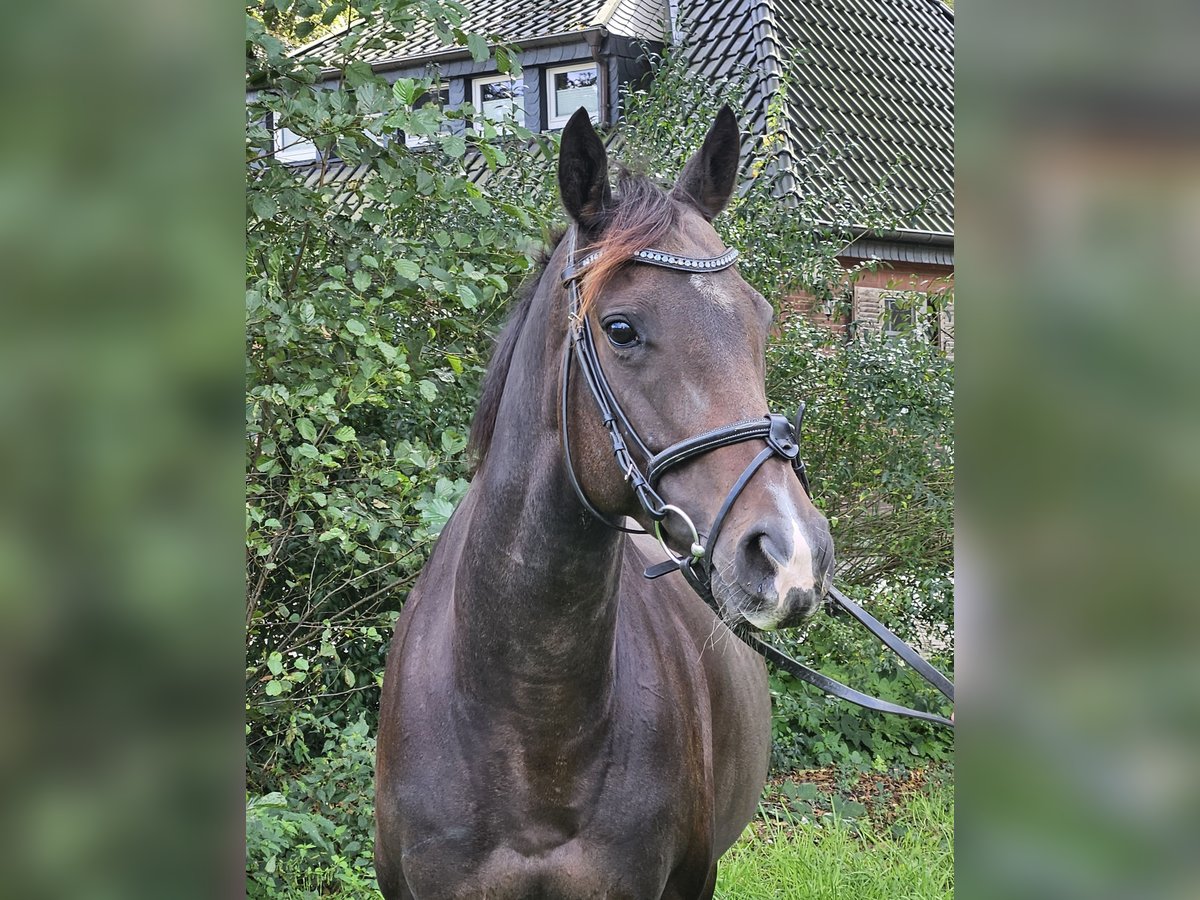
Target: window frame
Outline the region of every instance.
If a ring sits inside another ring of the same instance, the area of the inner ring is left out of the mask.
[[[907,319],[904,323],[908,333],[927,344],[934,343],[940,329],[935,310],[928,291],[911,291],[897,290],[882,294],[883,310],[883,319],[881,329],[884,336],[890,338],[905,334],[905,329],[893,327],[898,319]],[[897,301],[906,305],[900,305]]]
[[[477,115],[482,118],[484,117],[482,102],[482,90],[485,85],[497,83],[510,82],[522,85],[520,98],[514,98],[513,110],[520,115],[513,116],[520,126],[525,127],[527,119],[524,101],[524,83],[522,78],[515,78],[510,74],[498,74],[476,77],[471,80],[471,92],[472,104]],[[520,103],[514,102],[519,99]],[[491,120],[495,122],[500,120]]]
[[[418,104],[423,97],[430,97],[440,102],[440,109],[444,112],[450,105],[450,87],[448,83],[443,83],[439,85],[434,85],[431,90],[424,92],[421,97],[417,98]],[[434,143],[436,135],[410,135],[404,132],[404,142],[406,147],[410,149],[420,149],[428,147]],[[445,95],[444,102],[441,102],[441,95]],[[413,108],[419,108],[426,104],[421,104]]]
[[[597,111],[592,120],[595,125],[602,120],[603,105],[601,91],[601,66],[594,60],[584,60],[565,65],[550,67],[545,70],[545,84],[547,123],[546,130],[560,129],[566,125],[575,110],[571,110],[564,114],[558,114],[556,93],[554,87],[554,76],[557,74],[588,69],[593,69],[596,73],[596,83]]]
[[[318,160],[321,155],[314,141],[310,138],[305,138],[288,128],[278,125],[277,119],[273,114],[271,122],[272,146],[272,155],[277,161],[286,165],[304,165]],[[284,145],[285,132],[296,140]],[[310,153],[306,156],[298,156],[298,152],[304,152],[304,148]]]

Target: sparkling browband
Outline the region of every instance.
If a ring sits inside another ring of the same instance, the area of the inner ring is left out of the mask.
[[[707,258],[694,258],[652,249],[645,249],[632,254],[631,260],[661,267],[692,272],[720,271],[732,265],[738,257],[738,250],[731,248],[719,256]],[[600,258],[601,251],[594,251],[566,269],[563,274],[564,284],[580,278],[586,269]]]

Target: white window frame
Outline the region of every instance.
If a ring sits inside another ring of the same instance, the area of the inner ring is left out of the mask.
[[[483,117],[482,98],[482,88],[488,84],[511,82],[522,83],[522,79],[513,77],[507,74],[498,74],[476,78],[472,82],[472,104],[478,116]],[[519,125],[524,126],[526,122],[524,103],[524,95],[518,98],[519,103],[515,102],[513,107],[515,119]]]
[[[885,336],[892,337],[902,334],[902,329],[894,327],[895,319],[906,318],[907,330],[913,330],[916,326],[916,312],[915,305],[901,306],[909,301],[903,292],[893,292],[882,295],[883,314],[882,329]]]
[[[318,152],[315,144],[312,140],[303,138],[291,130],[285,127],[275,126],[272,130],[274,156],[277,161],[289,164],[297,164],[311,162],[318,158]]]
[[[921,291],[897,291],[882,294],[883,316],[882,328],[885,336],[892,337],[902,334],[902,330],[893,327],[894,314],[899,313],[895,318],[907,318],[907,326],[911,334],[927,344],[930,340],[932,327],[930,302],[928,293]],[[911,299],[911,305],[906,308],[896,306],[898,301],[908,304]]]
[[[594,123],[598,123],[603,106],[601,94],[601,72],[599,64],[593,60],[587,60],[563,66],[548,68],[545,74],[547,105],[547,129],[556,129],[564,127],[575,110],[569,110],[564,114],[560,114],[557,109],[557,99],[554,87],[554,78],[556,74],[592,69],[596,71],[597,79],[596,83],[597,107],[597,114],[591,117]]]
[[[404,138],[406,146],[411,149],[418,149],[430,146],[434,141],[434,136],[424,135],[409,135],[406,133]],[[443,111],[450,106],[450,92],[448,83],[444,83],[439,87],[435,86],[426,94],[439,96],[444,93],[445,95],[445,101],[440,107]]]

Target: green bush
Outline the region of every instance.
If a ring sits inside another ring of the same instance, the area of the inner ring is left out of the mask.
[[[365,717],[333,734],[303,774],[287,781],[280,791],[248,798],[246,809],[247,897],[253,900],[312,898],[334,896],[377,896],[373,863],[373,785],[374,739],[369,736]],[[331,731],[329,723],[316,722],[316,730]]]
[[[303,35],[332,7],[310,3],[248,5],[248,81],[258,91],[247,107],[246,437],[247,441],[247,708],[249,783],[265,793],[317,751],[321,735],[308,733],[316,716],[343,726],[365,713],[373,726],[386,643],[404,595],[425,560],[429,547],[467,486],[466,437],[480,377],[507,299],[531,269],[552,208],[547,165],[510,165],[508,153],[545,164],[555,157],[555,142],[514,127],[470,129],[471,110],[442,111],[417,105],[430,83],[401,79],[391,84],[354,59],[376,36],[357,25],[343,42],[342,82],[332,90],[317,86],[318,61],[287,56],[264,22],[281,34]],[[449,36],[486,55],[459,27],[464,9],[455,3],[362,0],[349,6],[391,36],[404,35],[420,16],[442,22]],[[321,179],[273,159],[266,116],[317,144]],[[381,137],[398,131],[430,137],[431,146],[420,151]],[[476,160],[493,172],[485,187],[468,177],[466,165]],[[501,66],[514,67],[501,47]]]
[[[952,670],[953,618],[953,368],[950,358],[915,334],[884,337],[865,331],[849,343],[797,316],[785,320],[769,350],[769,394],[776,409],[807,401],[802,450],[810,475],[815,503],[829,518],[837,556],[835,580],[841,588],[945,671]],[[840,764],[861,768],[903,764],[917,757],[941,760],[949,754],[951,735],[940,726],[865,711],[841,701],[832,700],[781,672],[771,676],[774,705],[774,763],[778,768]],[[825,674],[892,702],[949,715],[939,695],[849,617],[819,616],[802,637],[782,633],[773,640]]]

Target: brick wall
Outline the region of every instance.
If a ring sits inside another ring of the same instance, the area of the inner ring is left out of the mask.
[[[887,294],[893,292],[937,293],[953,288],[953,271],[950,267],[907,263],[889,267],[882,263],[876,271],[861,273],[855,285],[853,301],[849,309],[843,301],[835,309],[804,292],[794,295],[784,302],[783,315],[800,315],[839,334],[847,334],[852,321],[858,322],[858,327],[880,329],[884,314]],[[949,352],[953,352],[953,306],[940,316],[938,324],[939,338]],[[857,261],[842,259],[841,263],[848,268]]]

